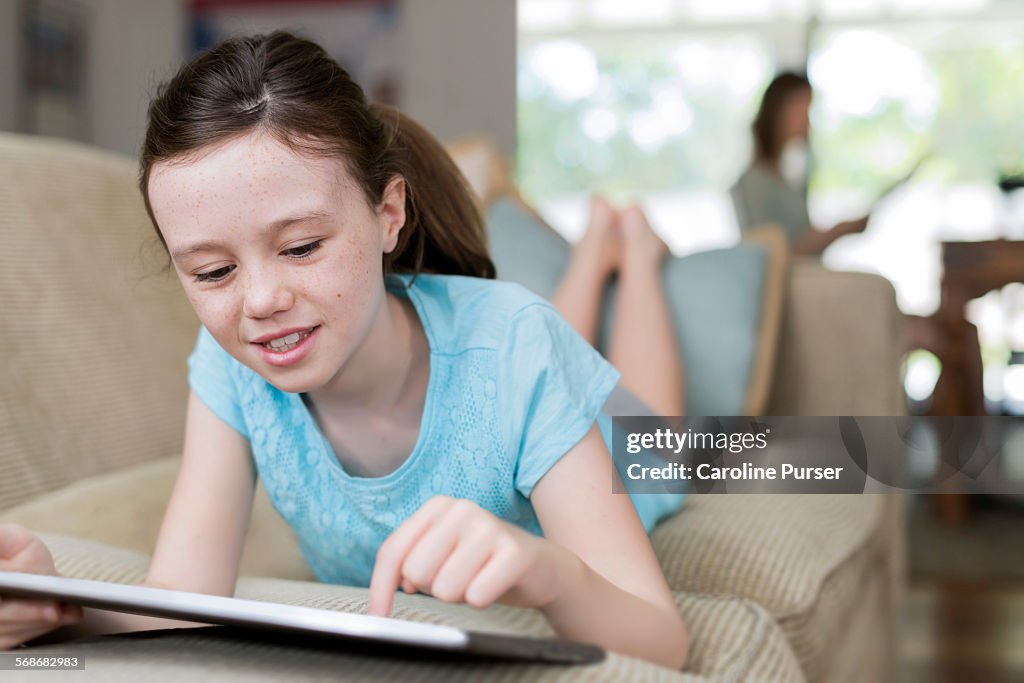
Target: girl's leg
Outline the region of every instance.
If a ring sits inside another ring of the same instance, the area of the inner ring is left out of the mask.
[[[552,303],[575,330],[591,344],[596,345],[604,288],[609,277],[617,269],[621,248],[616,211],[603,197],[595,196],[591,203],[591,213],[587,229],[580,241],[574,246],[568,267],[551,299]]]
[[[619,285],[608,359],[622,372],[622,384],[662,416],[683,415],[685,406],[683,368],[661,278],[661,263],[668,253],[668,248],[652,229],[641,208],[634,204],[621,212],[620,221],[624,253],[619,269]]]

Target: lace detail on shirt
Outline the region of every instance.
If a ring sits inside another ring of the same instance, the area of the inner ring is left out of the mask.
[[[431,356],[432,381],[419,441],[409,460],[392,473],[380,478],[350,477],[344,472],[300,397],[280,392],[257,376],[250,377],[241,394],[257,467],[274,506],[296,531],[303,551],[317,578],[326,582],[368,586],[377,549],[390,533],[432,496],[443,495],[472,500],[497,516],[537,534],[541,530],[529,502],[514,489],[515,453],[498,427],[498,388],[494,350],[469,350],[457,357]]]
[[[226,353],[203,329],[189,363],[191,389],[224,420],[249,437],[256,467],[275,508],[294,529],[308,563],[319,581],[368,586],[378,548],[395,529],[434,495],[472,500],[499,517],[538,535],[541,530],[527,491],[591,427],[617,378],[617,373],[545,303],[514,284],[448,276],[421,275],[407,288],[430,342],[430,378],[418,443],[404,464],[380,478],[353,477],[345,473],[300,395],[282,392]],[[525,337],[513,334],[515,326],[532,320]],[[529,486],[524,490],[521,480],[524,470],[529,472]]]

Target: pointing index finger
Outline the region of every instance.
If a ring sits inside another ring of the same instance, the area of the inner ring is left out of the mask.
[[[368,614],[380,616],[390,616],[393,606],[394,595],[401,583],[401,568],[408,554],[424,534],[452,503],[452,499],[437,497],[428,501],[393,532],[384,542],[377,554],[369,589]]]

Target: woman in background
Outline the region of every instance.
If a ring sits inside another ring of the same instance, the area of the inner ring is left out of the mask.
[[[809,112],[813,94],[810,82],[801,74],[786,72],[775,77],[766,89],[752,126],[754,145],[753,160],[731,189],[738,222],[741,232],[771,223],[783,227],[794,254],[819,255],[841,236],[862,232],[867,224],[868,216],[840,223],[828,229],[819,229],[812,225],[807,211],[806,192],[808,164],[807,144],[809,131]]]

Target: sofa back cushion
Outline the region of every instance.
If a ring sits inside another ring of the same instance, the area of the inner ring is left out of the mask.
[[[130,159],[71,143],[36,137],[0,133],[0,279],[5,314],[0,317],[0,336],[6,344],[0,360],[0,509],[90,475],[181,451],[186,390],[185,362],[198,326],[173,272],[162,273],[165,257],[148,220],[136,184],[136,164]]]
[[[686,376],[687,415],[755,415],[763,412],[768,395],[781,314],[781,304],[787,247],[781,236],[766,230],[756,241],[666,260],[662,276]],[[544,297],[551,297],[569,260],[569,244],[516,196],[505,196],[492,201],[486,213],[491,250],[499,278],[518,282]],[[604,352],[614,318],[616,290],[613,282],[605,298],[599,347]]]

